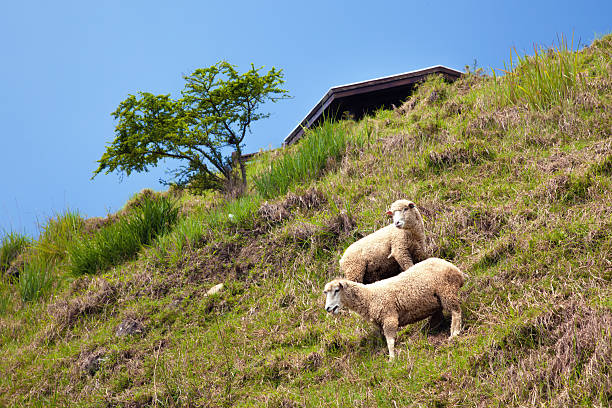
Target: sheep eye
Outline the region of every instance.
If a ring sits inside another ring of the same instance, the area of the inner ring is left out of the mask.
[[[334,293],[338,293],[339,292],[339,288],[336,288],[334,292]]]

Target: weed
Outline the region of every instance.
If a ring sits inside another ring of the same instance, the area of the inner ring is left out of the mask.
[[[0,316],[3,315],[10,310],[13,304],[13,290],[12,285],[8,284],[4,279],[0,279]]]

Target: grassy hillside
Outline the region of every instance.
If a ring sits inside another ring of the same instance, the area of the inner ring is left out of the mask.
[[[451,85],[432,77],[402,106],[356,122],[326,123],[293,147],[260,155],[251,168],[251,193],[237,199],[172,192],[139,194],[120,212],[103,219],[85,219],[70,211],[50,220],[39,240],[32,243],[14,233],[3,240],[0,255],[0,406],[131,406],[397,407],[402,406],[611,406],[612,392],[612,34],[575,53],[562,46],[509,63],[505,76],[486,77],[470,74]],[[448,342],[449,326],[432,330],[425,322],[405,327],[398,336],[396,361],[388,363],[386,346],[371,327],[352,311],[326,316],[321,292],[325,282],[338,275],[338,260],[347,245],[390,222],[383,216],[387,206],[397,198],[412,198],[423,213],[430,254],[452,261],[471,277],[461,291],[464,328],[458,339]],[[220,293],[206,294],[217,283],[225,283]]]

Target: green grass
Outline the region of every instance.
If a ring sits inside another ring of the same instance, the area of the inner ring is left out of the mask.
[[[129,215],[115,223],[100,230],[91,237],[84,237],[73,242],[68,250],[70,261],[70,267],[72,274],[77,275],[96,273],[107,269],[135,256],[142,246],[150,244],[156,236],[161,235],[169,231],[176,221],[178,216],[178,210],[168,198],[145,198]]]
[[[570,44],[565,37],[561,36],[558,40],[558,45],[551,48],[546,48],[534,45],[533,55],[520,56],[514,48],[514,59],[511,51],[509,65],[504,64],[503,77],[499,79],[500,84],[495,91],[506,103],[513,104],[527,103],[532,109],[545,110],[555,105],[565,105],[570,98],[575,97],[578,93],[587,89],[590,76],[600,75],[605,68],[603,63],[590,61],[589,67],[585,62],[586,58],[584,53],[574,52],[573,36]],[[498,81],[495,71],[493,71],[494,78]]]
[[[18,282],[18,288],[19,294],[23,302],[31,302],[36,300],[49,294],[53,284],[52,265],[40,258],[30,258],[24,265],[22,270],[19,275]]]
[[[5,281],[5,279],[0,279],[0,316],[1,316],[8,312],[12,307],[14,303],[13,294],[13,290],[12,285]]]
[[[330,166],[349,153],[350,148],[358,148],[368,141],[371,131],[367,126],[360,127],[356,134],[351,134],[351,129],[347,127],[334,125],[331,121],[326,119],[323,123],[311,130],[307,130],[301,142],[294,147],[290,147],[287,152],[278,157],[274,157],[265,163],[261,172],[254,177],[253,181],[256,190],[263,198],[272,198],[286,193],[290,186],[300,183],[304,183],[317,178]]]
[[[47,221],[42,230],[40,237],[37,241],[36,248],[37,254],[49,262],[56,262],[64,260],[67,254],[68,248],[75,239],[79,236],[84,224],[84,220],[77,212],[73,212],[68,210],[55,216]]]
[[[585,79],[564,95],[562,104],[529,100],[518,92],[516,102],[504,98],[510,79],[466,75],[452,85],[431,77],[397,110],[380,111],[358,122],[342,122],[311,132],[345,139],[334,160],[307,162],[308,151],[327,150],[325,139],[316,149],[307,138],[291,148],[265,153],[256,158],[249,175],[262,183],[240,199],[184,195],[178,200],[182,215],[162,232],[151,233],[149,243],[136,245],[133,254],[93,266],[90,273],[73,275],[69,269],[72,258],[58,255],[49,263],[52,285],[41,290],[31,289],[32,301],[22,301],[18,283],[0,285],[0,406],[246,406],[295,407],[498,406],[521,407],[609,406],[611,401],[612,301],[610,262],[612,254],[612,180],[609,124],[611,35],[607,35],[576,55],[569,45],[567,59],[577,60]],[[338,275],[338,260],[348,244],[389,223],[383,212],[397,198],[411,198],[423,213],[429,253],[450,260],[470,276],[461,293],[464,330],[453,342],[448,341],[448,322],[438,333],[420,322],[401,329],[396,345],[398,360],[389,364],[385,344],[368,323],[354,313],[325,314],[321,290],[327,281]],[[139,210],[137,205],[144,193],[96,232],[87,232],[90,220],[68,240],[71,244],[103,248],[96,256],[110,257],[115,249],[102,243],[121,236]],[[541,72],[552,72],[559,56],[537,51]],[[119,325],[136,320],[143,330],[128,336],[116,335]],[[221,282],[226,286],[218,294],[206,296],[207,290]],[[97,369],[85,369],[85,362],[99,357]],[[527,69],[537,59],[531,56],[519,64]],[[514,64],[517,84],[525,87]],[[33,250],[33,260],[46,259]],[[121,237],[116,247],[128,247]]]
[[[11,262],[31,244],[31,239],[24,235],[12,231],[4,234],[0,242],[0,276],[4,278],[4,274],[10,266]]]

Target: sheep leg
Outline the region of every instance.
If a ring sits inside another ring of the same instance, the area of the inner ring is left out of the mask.
[[[382,340],[386,340],[382,326],[376,323],[374,323],[374,325],[376,329],[376,331]]]
[[[461,309],[456,294],[450,294],[440,294],[439,298],[442,304],[442,308],[447,311],[451,313],[451,329],[450,338],[452,339],[460,333],[461,329],[461,323],[462,319],[461,314]]]
[[[398,320],[397,316],[393,317],[389,317],[384,320],[383,325],[383,329],[384,335],[386,339],[387,344],[389,353],[389,361],[393,361],[395,358],[395,338],[397,333],[398,327]]]
[[[451,333],[450,337],[451,339],[458,335],[460,333],[461,327],[462,318],[460,309],[458,310],[453,310],[451,313],[452,317],[451,324]]]
[[[437,332],[441,327],[444,322],[444,316],[442,310],[443,309],[439,309],[430,316],[428,323],[428,328],[430,333]]]

